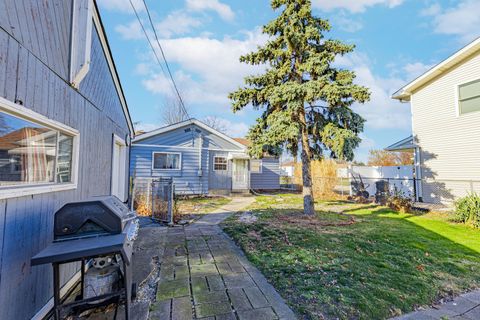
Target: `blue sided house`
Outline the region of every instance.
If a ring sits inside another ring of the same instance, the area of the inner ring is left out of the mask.
[[[261,159],[252,159],[247,155],[248,140],[240,138],[232,138],[195,119],[191,119],[182,122],[164,127],[136,136],[132,143],[130,169],[132,178],[154,178],[169,177],[173,178],[176,194],[193,195],[243,193],[252,190],[272,190],[279,189],[280,170],[278,157],[265,157]]]

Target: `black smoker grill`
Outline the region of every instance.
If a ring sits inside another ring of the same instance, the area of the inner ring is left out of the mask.
[[[61,319],[74,312],[78,312],[114,302],[125,304],[125,315],[128,320],[132,294],[135,290],[131,278],[131,261],[134,241],[138,233],[138,222],[136,218],[136,213],[132,211],[116,197],[112,196],[94,198],[86,201],[67,204],[55,213],[54,224],[54,242],[31,259],[31,264],[36,265],[52,263],[53,267],[54,291],[54,319]],[[117,291],[89,298],[84,298],[85,263],[91,259],[105,256],[119,256],[122,283]],[[65,302],[66,298],[61,299],[60,294],[61,285],[58,265],[81,260],[81,293],[73,302]]]

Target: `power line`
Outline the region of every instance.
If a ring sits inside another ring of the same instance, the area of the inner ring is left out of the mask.
[[[149,9],[145,0],[143,0],[144,5],[146,9],[150,24],[154,33],[155,38],[159,47],[167,70],[174,87],[180,101],[182,107],[188,118],[190,119],[190,117],[186,108],[175,81],[171,71],[167,60],[163,49],[161,45],[157,34],[156,29],[153,23]]]
[[[174,89],[179,99],[180,105],[187,118],[191,119],[190,115],[189,115],[179,91],[172,74],[165,56],[163,49],[160,44],[157,34],[152,21],[149,10],[145,1],[143,1],[145,8],[146,8],[149,19],[151,25],[158,45],[161,51],[163,59],[165,63],[168,72],[168,76],[170,77]],[[167,75],[164,69],[156,51],[140,18],[140,17],[132,1],[133,0],[129,0],[138,21],[148,42],[161,69],[163,74],[167,77]]]

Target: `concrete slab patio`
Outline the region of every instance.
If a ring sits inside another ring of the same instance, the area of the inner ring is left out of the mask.
[[[296,319],[295,315],[280,296],[259,271],[247,261],[243,253],[223,232],[218,224],[226,218],[233,212],[241,210],[253,202],[253,198],[235,198],[232,202],[218,210],[205,216],[193,224],[185,227],[179,227],[169,228],[166,233],[164,253],[161,258],[160,275],[156,293],[156,300],[150,307],[149,319],[169,320],[200,319],[210,320],[231,319],[243,320]]]
[[[392,320],[459,320],[476,320],[480,319],[480,290],[476,290],[457,297],[452,301],[427,309],[414,312],[391,319]]]

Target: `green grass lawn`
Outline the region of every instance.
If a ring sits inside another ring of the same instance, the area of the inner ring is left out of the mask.
[[[259,197],[250,209],[259,218],[254,224],[242,224],[233,216],[223,224],[223,228],[243,249],[249,258],[266,276],[300,317],[307,319],[383,319],[411,311],[418,306],[431,304],[442,298],[452,296],[473,288],[480,287],[480,232],[462,225],[450,223],[446,215],[438,214],[415,215],[401,214],[386,208],[372,205],[357,205],[339,202],[317,202],[317,215],[313,219],[301,215],[302,200],[299,195],[282,195],[277,197]],[[349,216],[331,212],[343,211]]]
[[[198,215],[211,213],[213,211],[230,202],[231,202],[231,198],[226,197],[214,196],[216,197],[211,196],[207,197],[203,197],[185,198],[177,200],[176,206],[179,214],[184,216],[191,215]]]

